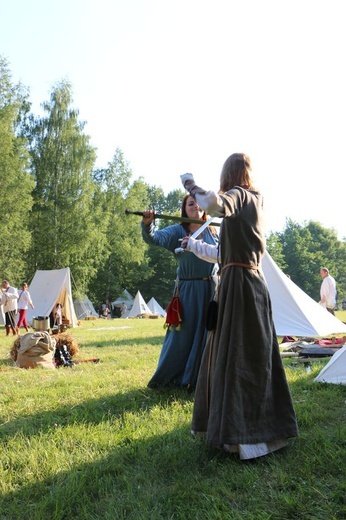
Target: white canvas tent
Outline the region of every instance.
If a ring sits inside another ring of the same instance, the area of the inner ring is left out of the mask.
[[[29,291],[34,305],[34,309],[29,308],[27,312],[28,323],[32,323],[33,318],[39,316],[44,317],[48,317],[57,303],[61,303],[63,310],[63,314],[69,321],[69,326],[74,327],[78,325],[72,298],[70,268],[66,268],[53,270],[37,270],[29,287]]]
[[[267,252],[262,261],[263,270],[268,286],[272,302],[274,323],[276,328],[276,333],[280,336],[298,336],[321,337],[333,334],[346,333],[346,325],[340,320],[331,314],[311,298],[283,273]],[[69,268],[51,271],[37,271],[29,289],[35,306],[34,311],[28,310],[29,323],[33,316],[48,316],[59,297],[59,292],[66,282],[67,288],[66,293],[71,294]],[[128,309],[122,317],[130,317],[145,313],[153,313],[140,296],[143,302],[138,303],[137,293],[135,300],[137,299],[136,306],[132,313],[134,301],[131,295],[125,290],[121,296],[114,301],[111,305],[125,303]],[[76,318],[73,310],[74,318],[70,318],[69,303],[64,303],[64,313],[71,323],[76,323]],[[140,309],[144,303],[144,312]],[[69,281],[64,282],[65,278]],[[73,309],[72,297],[71,304]]]
[[[116,307],[122,308],[125,304],[126,308],[124,312],[122,312],[121,317],[127,317],[128,314],[132,307],[134,300],[134,299],[130,293],[125,289],[123,292],[115,301],[111,302],[111,306],[113,310],[115,306]]]
[[[84,296],[83,298],[75,299],[73,302],[77,319],[84,319],[89,316],[97,317],[98,319],[99,315],[96,311],[92,303],[88,297]]]
[[[346,346],[344,346],[339,350],[331,357],[329,361],[314,380],[315,382],[319,382],[337,384],[341,384],[346,385]]]
[[[164,317],[166,316],[166,312],[159,304],[154,297],[152,297],[147,304],[152,313],[152,314],[157,315]]]
[[[283,273],[267,252],[263,257],[262,266],[264,275],[267,282],[272,303],[274,324],[275,324],[276,332],[279,336],[291,335],[292,336],[327,336],[333,334],[342,333],[346,333],[346,325],[311,298]]]
[[[138,291],[134,299],[134,301],[131,309],[126,315],[127,318],[136,317],[145,314],[151,315],[152,313],[151,311],[145,302],[140,292]]]

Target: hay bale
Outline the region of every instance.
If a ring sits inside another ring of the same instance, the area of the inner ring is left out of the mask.
[[[72,357],[76,355],[79,351],[79,348],[77,343],[72,335],[68,332],[61,332],[63,333],[59,333],[54,336],[56,340],[56,348],[60,348],[65,344],[71,356]]]
[[[18,356],[18,351],[20,347],[20,337],[18,336],[13,343],[9,354],[11,359],[14,361],[16,361]]]

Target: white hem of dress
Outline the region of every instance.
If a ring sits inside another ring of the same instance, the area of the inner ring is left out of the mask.
[[[263,456],[275,451],[279,450],[287,445],[288,441],[287,439],[278,439],[270,442],[253,444],[242,444],[234,445],[224,444],[223,449],[229,453],[238,453],[241,460],[246,460],[255,458]]]

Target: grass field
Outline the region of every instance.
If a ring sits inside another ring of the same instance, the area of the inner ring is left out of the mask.
[[[194,395],[178,390],[149,390],[146,385],[156,366],[164,334],[163,320],[117,320],[82,321],[80,327],[70,330],[80,346],[79,359],[100,358],[100,363],[82,363],[71,368],[23,370],[13,367],[7,356],[13,341],[0,327],[0,397],[1,403],[0,450],[0,520],[53,520],[72,519],[85,520],[228,519],[265,520],[273,519],[340,520],[346,518],[346,485],[345,481],[346,445],[346,386],[316,384],[313,380],[327,361],[314,363],[310,372],[288,359],[284,362],[298,417],[300,436],[292,440],[285,450],[251,462],[241,462],[234,456],[208,449],[203,439],[191,437],[189,429]],[[346,311],[337,314],[345,322]]]

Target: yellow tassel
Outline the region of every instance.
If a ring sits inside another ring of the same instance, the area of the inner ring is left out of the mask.
[[[180,324],[176,325],[165,323],[164,323],[163,327],[164,329],[168,329],[170,331],[174,330],[174,329],[178,331],[182,330],[181,329]]]

